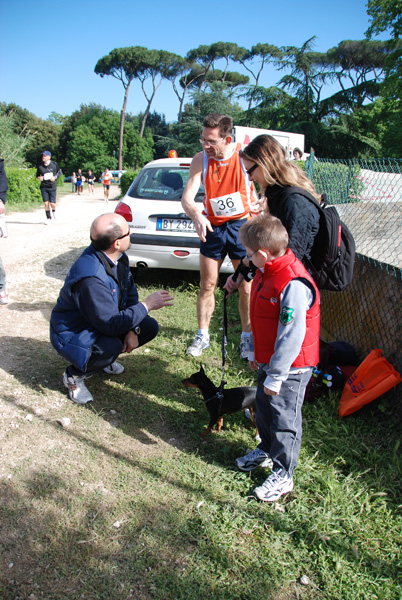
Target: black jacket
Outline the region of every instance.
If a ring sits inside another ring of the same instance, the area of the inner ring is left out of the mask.
[[[320,219],[319,210],[315,208],[313,204],[303,196],[297,193],[289,195],[284,201],[283,196],[283,188],[277,185],[267,187],[265,192],[268,202],[269,211],[274,216],[280,219],[287,231],[289,236],[289,246],[299,260],[303,261],[303,257],[311,258],[311,251],[316,236],[319,229]]]
[[[5,171],[4,163],[4,159],[0,159],[0,199],[5,205],[6,201],[6,193],[8,189],[7,179]]]

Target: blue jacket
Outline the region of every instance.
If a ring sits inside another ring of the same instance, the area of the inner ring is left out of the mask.
[[[61,356],[84,372],[92,351],[92,347],[98,337],[102,335],[113,337],[123,336],[130,330],[135,328],[147,315],[147,309],[138,299],[138,293],[129,269],[127,256],[123,254],[116,265],[102,252],[96,250],[91,244],[71,267],[52,313],[50,321],[50,339],[54,348]]]

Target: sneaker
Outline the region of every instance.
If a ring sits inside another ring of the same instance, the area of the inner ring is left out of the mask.
[[[85,376],[67,376],[66,371],[63,376],[63,383],[68,390],[69,398],[74,402],[78,404],[85,404],[89,402],[93,401],[93,397],[89,391],[84,384]]]
[[[248,360],[249,346],[249,338],[247,337],[242,337],[239,344],[240,358],[243,360]]]
[[[209,341],[209,336],[207,336],[197,333],[192,344],[188,348],[186,353],[194,357],[197,357],[201,355],[203,350],[210,347]]]
[[[262,485],[254,489],[253,492],[257,499],[267,502],[272,502],[278,500],[281,496],[290,492],[293,490],[293,478],[288,474],[281,476],[278,471],[273,470]]]
[[[273,464],[269,454],[263,451],[258,447],[246,455],[238,458],[235,461],[236,466],[241,470],[247,472],[251,471],[258,467],[267,467],[272,468]]]
[[[5,290],[4,292],[0,292],[0,304],[8,304],[9,302],[9,296],[7,292]]]
[[[54,211],[52,214],[52,219],[54,220],[58,220],[56,218],[56,214]]]
[[[117,375],[122,374],[125,370],[124,366],[116,361],[115,361],[103,369],[104,372],[110,375]]]

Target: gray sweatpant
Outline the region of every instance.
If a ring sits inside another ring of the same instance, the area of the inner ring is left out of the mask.
[[[300,451],[302,435],[302,408],[306,387],[311,377],[312,368],[305,372],[290,373],[288,377],[282,384],[279,394],[275,396],[269,396],[264,393],[263,384],[267,374],[262,368],[266,365],[261,365],[258,374],[256,401],[256,421],[261,441],[259,448],[269,454],[273,461],[273,469],[280,471],[281,475],[287,473],[292,476],[297,463],[298,456]]]

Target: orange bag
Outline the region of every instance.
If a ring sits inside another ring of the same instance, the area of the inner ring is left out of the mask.
[[[380,396],[402,381],[402,377],[382,355],[381,349],[374,349],[370,353],[358,367],[346,383],[341,397],[338,412],[340,417],[346,416],[358,410],[362,407]]]

